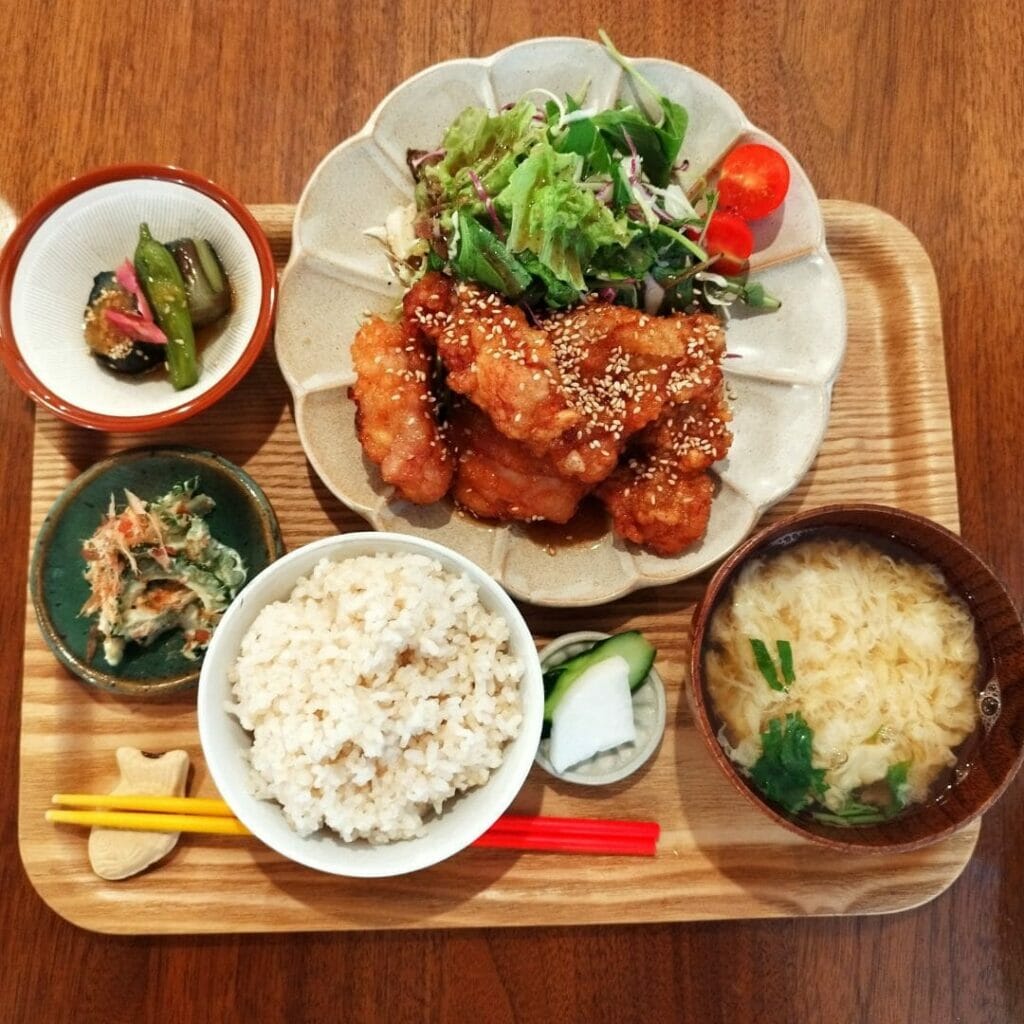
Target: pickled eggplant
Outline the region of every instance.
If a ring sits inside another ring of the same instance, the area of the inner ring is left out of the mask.
[[[228,280],[218,256],[212,245],[206,239],[180,238],[165,245],[173,256],[185,282],[188,300],[189,313],[194,327],[198,329],[215,322],[228,313],[231,307],[231,294]]]
[[[120,283],[114,271],[103,271],[95,276],[85,312],[83,328],[86,342],[92,353],[101,364],[118,373],[134,375],[145,372],[162,363],[166,357],[166,344],[144,340],[132,335],[148,331],[147,325],[141,322],[137,301],[131,292]]]

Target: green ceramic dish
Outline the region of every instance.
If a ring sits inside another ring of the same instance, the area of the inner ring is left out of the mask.
[[[184,657],[180,630],[164,634],[148,647],[128,644],[121,665],[109,667],[98,644],[90,660],[87,655],[92,619],[78,614],[90,592],[83,575],[85,567],[81,552],[83,541],[93,534],[114,495],[119,507],[123,507],[125,487],[146,501],[157,497],[184,480],[199,476],[198,491],[209,495],[217,504],[207,519],[212,535],[240,552],[251,580],[284,552],[276,516],[261,489],[247,473],[214,453],[183,447],[148,447],[123,452],[93,465],[66,488],[45,518],[35,544],[30,573],[31,595],[42,635],[59,661],[85,682],[108,691],[142,698],[165,696],[197,685],[201,662]]]

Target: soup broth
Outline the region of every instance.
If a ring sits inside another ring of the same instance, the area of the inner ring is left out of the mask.
[[[969,608],[934,566],[897,544],[879,545],[861,535],[817,531],[786,539],[765,557],[752,561],[740,571],[712,614],[704,654],[704,671],[723,749],[767,798],[791,815],[808,814],[830,824],[870,824],[883,821],[929,798],[950,779],[964,745],[979,725],[978,692],[983,659]]]

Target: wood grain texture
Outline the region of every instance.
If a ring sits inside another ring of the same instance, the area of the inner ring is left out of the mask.
[[[977,824],[934,847],[901,856],[853,855],[814,848],[763,818],[742,800],[715,767],[692,722],[685,696],[691,609],[705,578],[641,591],[603,607],[527,613],[537,639],[550,639],[552,617],[572,626],[609,630],[641,626],[659,648],[658,665],[666,686],[669,724],[656,758],[635,777],[595,792],[557,783],[536,767],[513,808],[522,812],[657,819],[664,829],[657,859],[563,857],[471,850],[416,876],[367,882],[325,876],[291,864],[252,841],[185,836],[166,865],[121,885],[94,879],[84,858],[85,832],[48,825],[41,816],[53,791],[107,792],[115,779],[114,750],[125,743],[151,752],[183,747],[194,759],[193,795],[213,795],[197,742],[193,695],[158,704],[126,700],[84,688],[52,658],[29,611],[26,621],[21,757],[20,846],[29,878],[49,906],[82,928],[129,934],[581,924],[885,912],[916,906],[943,891],[963,869],[977,841]],[[790,510],[853,498],[908,508],[955,528],[957,521],[952,443],[936,285],[929,260],[913,235],[891,217],[863,204],[825,202],[826,232],[847,292],[850,315],[848,347],[823,448],[810,475],[768,520]],[[362,520],[321,490],[304,458],[272,352],[264,353],[257,368],[229,398],[186,424],[148,436],[105,438],[106,447],[126,448],[149,441],[207,444],[215,436],[219,454],[243,465],[268,493],[290,548],[334,532],[362,528]],[[69,430],[51,417],[36,418],[31,523],[33,536],[62,488],[98,455],[95,435]],[[255,208],[283,258],[291,210]],[[558,551],[551,555],[551,572],[559,572]]]
[[[362,123],[384,93],[410,74],[449,56],[483,56],[516,40],[547,34],[592,35],[603,25],[624,52],[670,57],[710,75],[799,157],[820,195],[856,200],[888,210],[916,234],[933,260],[940,286],[963,536],[998,570],[1019,607],[1024,599],[1024,460],[1020,458],[1019,383],[1024,375],[1024,306],[1014,298],[1020,237],[1024,236],[1024,180],[1019,173],[1024,25],[1017,0],[968,5],[928,0],[727,0],[692,11],[665,0],[644,3],[423,0],[387,4],[158,0],[114,7],[60,1],[6,6],[0,193],[19,214],[53,186],[91,166],[140,159],[173,161],[206,174],[245,200],[294,203],[317,161]],[[1015,1022],[1024,1019],[1024,787],[1019,780],[984,820],[975,854],[951,890],[916,910],[882,916],[563,928],[173,938],[102,937],[72,927],[42,905],[20,863],[17,840],[21,666],[33,421],[31,404],[0,374],[0,476],[8,498],[0,504],[0,533],[7,541],[0,583],[0,671],[10,699],[0,703],[0,888],[4,902],[0,1020],[22,1022],[334,1021],[570,1021],[831,1022]],[[881,477],[890,471],[880,443],[873,451]],[[666,596],[653,614],[679,615]]]

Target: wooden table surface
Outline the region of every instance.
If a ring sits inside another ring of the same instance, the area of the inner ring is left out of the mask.
[[[916,232],[934,261],[942,297],[963,535],[1000,573],[1019,607],[1024,596],[1023,460],[1018,446],[1024,327],[1018,261],[1024,222],[1020,169],[1024,32],[1019,3],[719,2],[702,8],[649,0],[645,4],[460,0],[335,4],[193,2],[5,4],[6,49],[1,68],[0,195],[16,216],[58,183],[88,168],[125,160],[173,163],[200,171],[248,202],[294,202],[319,158],[360,126],[381,97],[409,74],[446,57],[485,55],[518,40],[541,35],[593,35],[604,26],[624,53],[663,56],[692,66],[721,83],[754,120],[786,144],[803,164],[821,196],[858,200],[886,209]],[[0,672],[10,695],[0,706],[0,890],[3,894],[0,1021],[598,1021],[1010,1022],[1024,1019],[1024,785],[1019,780],[984,820],[977,852],[954,887],[924,907],[890,917],[567,929],[150,939],[110,938],[77,930],[42,905],[19,863],[16,831],[19,707],[33,407],[5,376],[0,376],[0,530],[6,552],[0,587]]]

